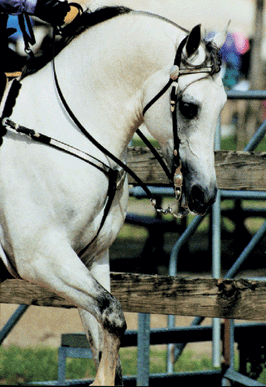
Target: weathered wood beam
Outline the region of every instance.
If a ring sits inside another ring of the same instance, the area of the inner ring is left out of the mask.
[[[124,311],[161,314],[170,314],[186,316],[195,316],[228,318],[259,321],[266,320],[266,283],[262,281],[240,279],[234,280],[224,280],[201,278],[187,278],[126,273],[111,273],[111,284],[112,294],[118,298]],[[22,280],[12,279],[0,282],[0,303],[19,304],[60,307],[68,308],[73,307],[68,301],[41,287]]]
[[[112,273],[112,294],[116,296],[121,303],[123,310],[146,313],[169,314],[184,316],[216,317],[229,319],[266,320],[266,283],[261,281],[257,281],[241,279],[235,280],[230,280],[199,278],[187,278],[168,276],[147,275],[126,273]]]
[[[223,151],[215,152],[215,163],[218,188],[222,189],[239,190],[262,191],[266,191],[266,152],[255,152]]]
[[[222,189],[239,190],[264,191],[266,190],[266,152],[248,152],[226,151],[217,151],[215,154],[215,163],[218,188]],[[141,179],[145,183],[151,185],[170,185],[162,169],[155,158],[147,148],[137,147],[130,147],[128,150],[128,164]],[[135,184],[135,182],[129,175],[129,180],[130,184]]]

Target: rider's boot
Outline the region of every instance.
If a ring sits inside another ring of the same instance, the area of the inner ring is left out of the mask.
[[[5,73],[2,71],[0,71],[0,108],[2,111],[2,101],[3,97],[6,87],[7,83],[7,79]],[[2,124],[2,122],[0,122],[0,146],[1,146],[3,141],[3,137],[6,133],[6,129]]]
[[[4,72],[0,72],[0,103],[1,105],[2,98],[7,84],[7,80],[6,76]]]

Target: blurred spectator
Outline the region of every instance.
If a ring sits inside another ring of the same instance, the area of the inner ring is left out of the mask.
[[[225,87],[229,89],[235,88],[238,83],[244,79],[247,75],[248,69],[245,68],[245,75],[243,72],[244,69],[243,64],[243,55],[247,53],[250,47],[248,38],[240,33],[228,33],[226,41],[221,50],[222,55],[225,69],[223,80]]]

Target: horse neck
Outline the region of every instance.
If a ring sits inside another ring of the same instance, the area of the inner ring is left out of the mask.
[[[79,100],[83,102],[77,106],[77,110],[82,117],[82,122],[90,122],[90,130],[92,134],[99,138],[99,134],[102,130],[105,134],[101,136],[101,143],[119,157],[123,153],[138,126],[142,123],[143,95],[149,79],[151,79],[154,87],[155,73],[163,72],[157,77],[161,83],[157,90],[169,80],[169,72],[175,54],[177,33],[182,31],[171,25],[165,27],[166,23],[155,18],[144,19],[143,15],[138,16],[135,13],[121,16],[96,26],[86,31],[72,42],[61,54],[57,60],[59,69],[65,68],[65,81],[71,76],[71,84],[79,85]],[[78,65],[82,65],[82,69],[78,71]],[[71,58],[72,65],[68,65]]]

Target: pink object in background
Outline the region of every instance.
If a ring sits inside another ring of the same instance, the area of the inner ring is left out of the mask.
[[[250,47],[249,40],[243,33],[239,32],[236,32],[232,34],[235,44],[237,50],[239,54],[243,55],[244,54],[248,51]]]

